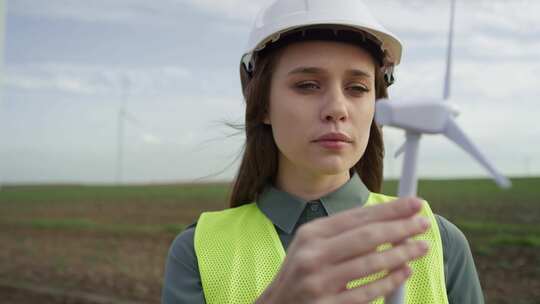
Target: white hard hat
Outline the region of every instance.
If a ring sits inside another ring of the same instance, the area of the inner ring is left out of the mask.
[[[393,80],[393,67],[400,63],[402,52],[402,45],[398,38],[381,25],[370,12],[366,5],[359,0],[276,0],[263,9],[257,17],[249,38],[248,44],[241,61],[241,66],[249,75],[254,69],[256,53],[262,50],[270,44],[275,42],[290,32],[304,28],[331,28],[336,26],[343,27],[362,33],[370,40],[374,40],[380,48],[381,54],[383,54],[382,63],[389,85]]]

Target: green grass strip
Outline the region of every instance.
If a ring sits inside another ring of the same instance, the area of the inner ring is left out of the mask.
[[[186,225],[182,224],[143,225],[127,224],[107,224],[99,223],[86,219],[31,219],[33,220],[2,221],[0,224],[6,224],[12,226],[42,230],[54,229],[54,230],[77,231],[91,231],[120,234],[148,234],[171,233],[178,233],[184,229]]]
[[[540,225],[520,224],[509,224],[505,223],[485,222],[463,221],[457,221],[456,224],[458,227],[466,231],[474,232],[489,233],[496,233],[519,234],[531,234],[540,237]]]
[[[499,246],[518,246],[525,247],[540,248],[540,236],[527,236],[505,235],[499,235],[494,237],[489,241],[490,245]]]

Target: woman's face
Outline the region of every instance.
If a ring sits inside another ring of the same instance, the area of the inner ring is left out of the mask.
[[[304,172],[316,175],[334,175],[346,172],[357,163],[364,153],[369,137],[371,124],[373,120],[375,100],[375,66],[372,57],[360,47],[339,42],[319,41],[310,41],[291,44],[283,49],[277,62],[272,79],[268,114],[264,122],[271,125],[275,142],[279,150],[279,170]]]

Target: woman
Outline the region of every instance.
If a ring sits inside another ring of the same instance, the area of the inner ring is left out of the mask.
[[[248,50],[242,58],[241,77],[246,106],[246,145],[241,165],[233,186],[229,210],[203,213],[196,224],[190,226],[175,239],[169,252],[161,303],[368,303],[375,300],[379,302],[407,280],[406,297],[408,303],[483,303],[483,297],[470,251],[463,234],[452,224],[431,212],[427,203],[415,198],[396,199],[381,194],[383,147],[381,132],[373,119],[376,100],[387,96],[387,86],[393,82],[393,67],[400,62],[402,43],[375,20],[359,0],[278,0],[261,12],[252,31]]]

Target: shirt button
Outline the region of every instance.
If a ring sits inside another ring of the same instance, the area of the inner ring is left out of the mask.
[[[318,212],[320,208],[318,203],[311,203],[310,206],[310,210],[313,212]]]

